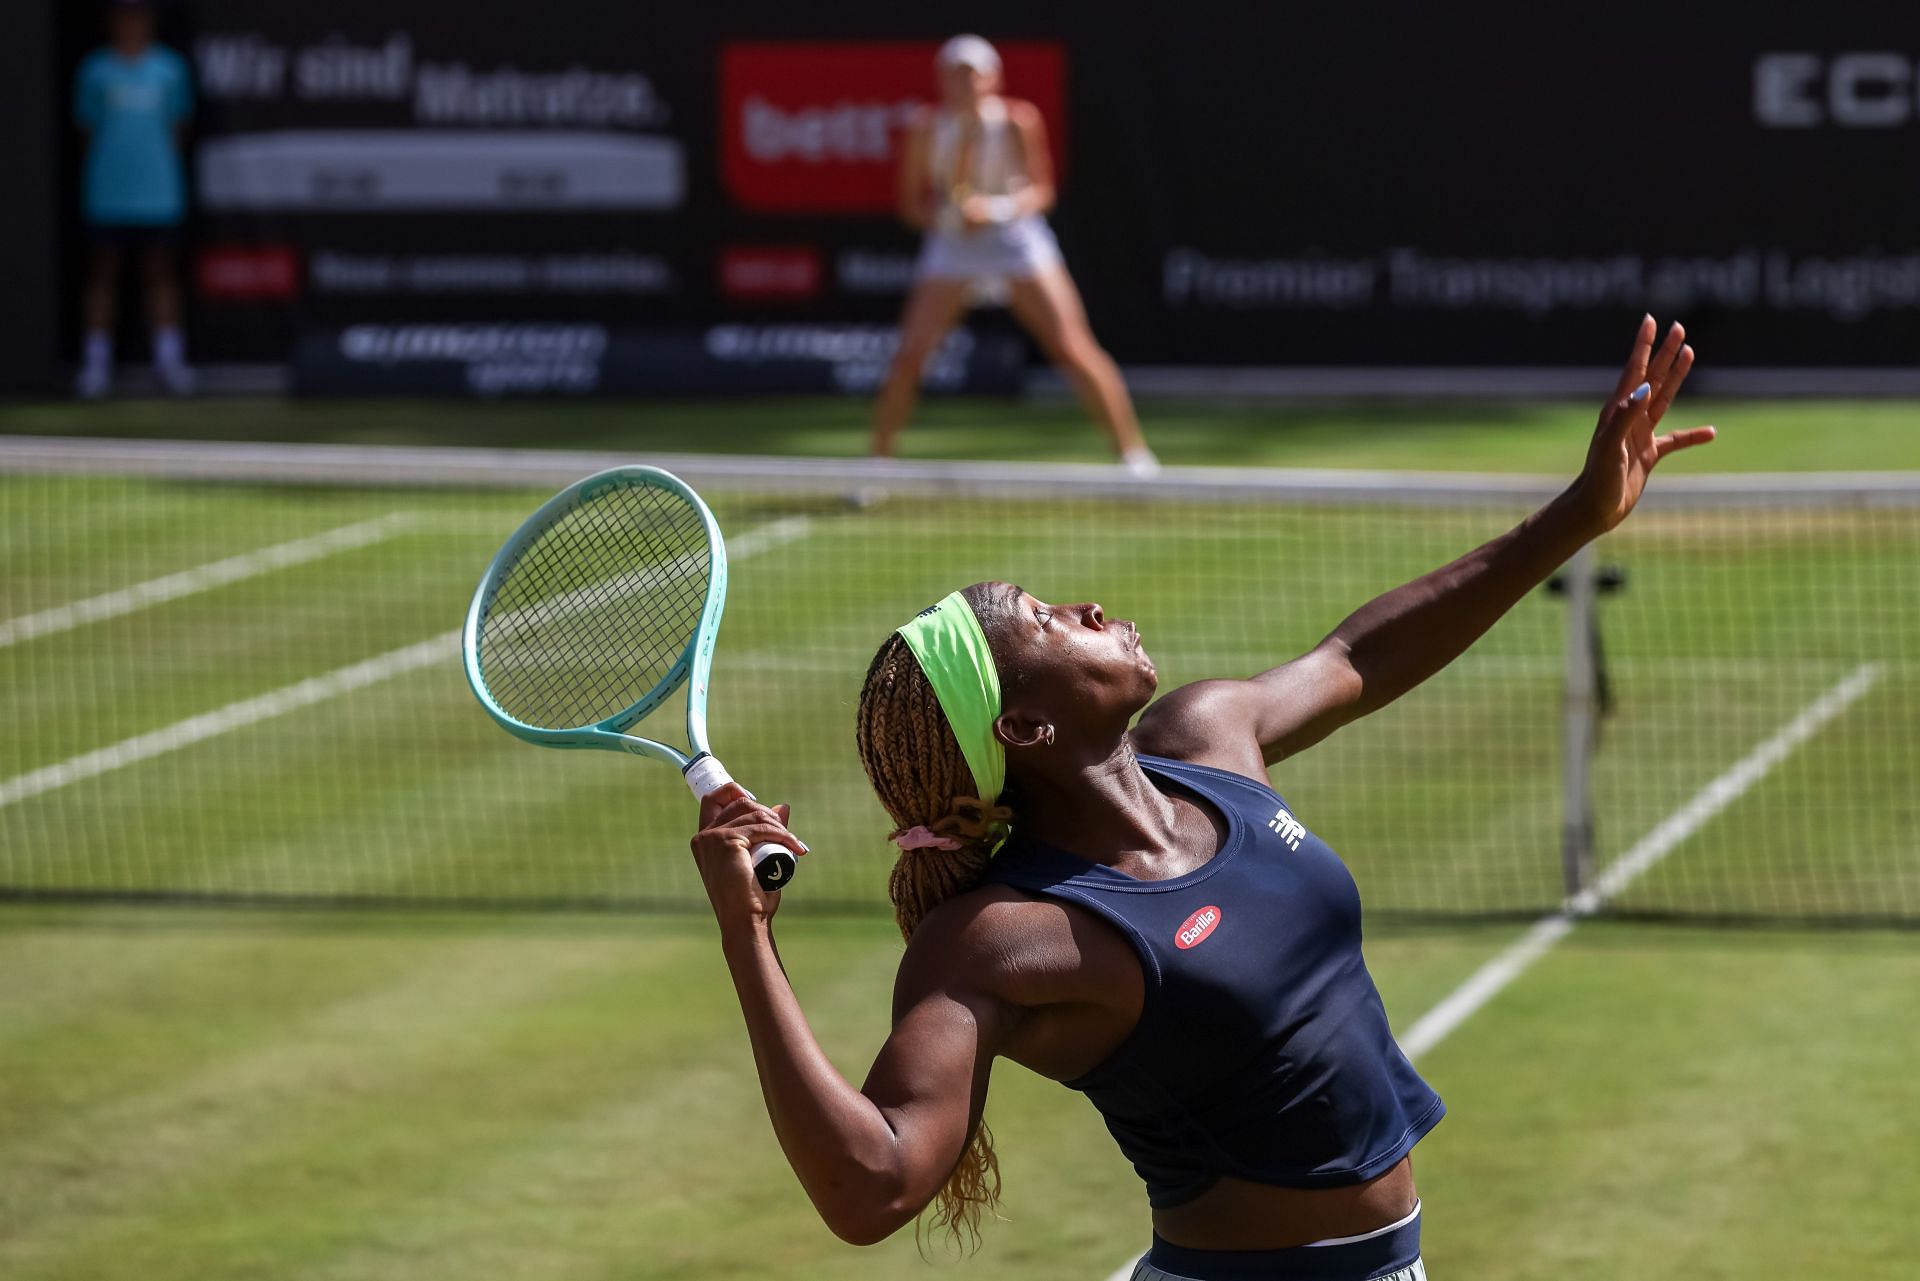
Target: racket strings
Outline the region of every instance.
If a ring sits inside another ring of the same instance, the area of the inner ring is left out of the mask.
[[[707,570],[704,528],[695,514],[676,522],[673,503],[657,491],[622,490],[619,504],[606,498],[557,522],[514,566],[514,587],[503,582],[497,610],[504,621],[493,669],[507,674],[498,682],[525,721],[560,727],[605,719],[639,700],[670,672],[704,604]],[[538,604],[513,607],[512,597],[532,594]],[[636,504],[636,493],[650,496]]]
[[[564,513],[530,542],[499,581],[484,606],[478,646],[481,677],[500,708],[522,723],[548,728],[571,728],[601,722],[646,698],[671,672],[701,620],[711,571],[711,550],[701,514],[673,492],[648,486],[626,486],[603,492]]]

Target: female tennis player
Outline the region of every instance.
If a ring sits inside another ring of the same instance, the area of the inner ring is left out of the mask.
[[[999,1194],[998,1167],[982,1116],[993,1060],[1006,1057],[1088,1095],[1147,1186],[1154,1236],[1133,1277],[1211,1280],[1419,1281],[1420,1207],[1408,1154],[1444,1110],[1397,1047],[1360,952],[1360,900],[1344,866],[1268,785],[1267,768],[1393,700],[1443,668],[1578,548],[1627,517],[1661,457],[1713,439],[1712,427],[1655,434],[1694,358],[1677,324],[1656,353],[1652,317],[1643,322],[1615,395],[1604,408],[1583,470],[1564,492],[1507,534],[1357,610],[1309,653],[1248,680],[1201,680],[1152,703],[1157,677],[1138,630],[1092,604],[1051,605],[1008,583],[979,583],[951,595],[890,635],[870,667],[858,709],[858,749],[902,849],[889,888],[907,944],[896,981],[892,1031],[861,1088],[841,1078],[813,1038],[775,952],[770,923],[780,898],[756,887],[747,851],[767,840],[801,848],[786,830],[787,810],[747,799],[708,807],[693,845],[748,1026],[772,1123],[790,1161],[826,1224],[849,1242],[876,1242],[935,1204],[937,1225],[969,1229]],[[1249,564],[1249,583],[1277,570]]]
[[[888,458],[914,407],[925,363],[975,296],[998,297],[1003,287],[1012,312],[1071,385],[1084,406],[1106,431],[1125,465],[1137,474],[1152,474],[1159,464],[1146,445],[1120,372],[1091,332],[1081,300],[1044,217],[1054,204],[1055,188],[1042,117],[1033,104],[1000,95],[1001,59],[991,44],[977,35],[959,35],[945,43],[935,58],[943,103],[920,117],[908,132],[899,179],[899,216],[926,237],[903,317],[899,345],[874,409],[872,453]]]

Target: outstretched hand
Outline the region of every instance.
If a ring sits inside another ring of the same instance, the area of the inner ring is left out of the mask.
[[[1671,453],[1712,441],[1716,434],[1713,426],[1702,426],[1662,435],[1655,432],[1691,368],[1695,357],[1681,325],[1675,322],[1656,353],[1653,346],[1658,327],[1652,315],[1644,317],[1612,397],[1603,410],[1577,487],[1596,525],[1596,534],[1615,528],[1635,507],[1656,464]]]

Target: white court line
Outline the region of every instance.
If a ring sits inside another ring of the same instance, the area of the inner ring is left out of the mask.
[[[402,648],[226,706],[0,782],[1,807],[317,703],[458,655],[463,630],[458,628]],[[806,535],[809,523],[806,517],[792,517],[750,530],[735,543],[734,559],[742,559]]]
[[[1416,1059],[1433,1048],[1572,931],[1581,918],[1591,915],[1757,783],[1761,778],[1870,689],[1883,672],[1878,663],[1859,666],[1706,786],[1612,862],[1593,884],[1570,901],[1565,909],[1540,919],[1516,942],[1484,965],[1420,1019],[1399,1040],[1409,1059]]]
[[[1801,745],[1868,691],[1881,675],[1882,667],[1870,663],[1859,666],[1692,797],[1611,864],[1594,885],[1570,901],[1566,909],[1540,918],[1522,937],[1485,964],[1423,1016],[1398,1041],[1410,1060],[1416,1060],[1431,1050],[1568,935],[1582,918],[1593,913],[1743,794]],[[1109,1274],[1105,1281],[1127,1281],[1134,1269],[1137,1255]]]
[[[377,543],[400,532],[412,522],[413,514],[401,512],[343,526],[296,540],[265,547],[156,578],[104,594],[0,622],[0,648],[52,634],[256,576]]]
[[[805,536],[811,528],[811,518],[805,515],[795,515],[776,520],[753,528],[728,544],[729,560],[743,559]]]
[[[295,710],[456,655],[462,631],[456,630],[349,666],[216,709],[0,783],[0,807]]]

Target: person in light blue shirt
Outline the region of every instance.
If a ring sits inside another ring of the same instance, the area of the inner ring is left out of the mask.
[[[108,6],[109,43],[81,61],[74,83],[74,117],[86,140],[81,208],[90,244],[84,299],[85,341],[77,391],[86,398],[102,396],[111,388],[116,304],[122,265],[130,255],[139,259],[149,301],[155,370],[170,393],[191,391],[193,376],[186,364],[181,326],[182,294],[175,260],[187,207],[183,152],[185,128],[192,115],[191,76],[185,58],[154,40],[154,14],[147,0],[116,0]]]

